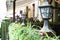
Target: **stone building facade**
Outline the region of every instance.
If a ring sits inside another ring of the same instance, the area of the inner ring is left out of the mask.
[[[38,7],[39,5],[40,7],[40,2],[41,4],[40,0],[16,0],[16,8],[15,12],[17,16],[17,13],[20,17],[20,13],[21,9],[25,14],[26,12],[27,17],[30,18],[36,18],[41,21],[42,21],[42,19],[40,11]],[[12,2],[8,1],[7,1],[9,5],[7,8],[8,14],[10,14],[12,17],[13,12],[12,8],[13,10],[13,7]],[[52,22],[58,21],[59,18],[57,17],[60,16],[56,13],[56,9],[53,9],[53,15],[51,16],[53,16],[50,21],[54,21]],[[60,3],[58,2],[60,1],[53,0],[52,1],[51,5],[55,7],[56,7],[56,2]],[[51,0],[49,0],[49,1],[50,1]]]
[[[22,0],[20,1],[20,0],[18,0],[16,1],[16,7],[15,8],[16,8],[15,13],[17,15],[18,14],[20,16],[20,11],[22,10],[23,11],[23,13],[26,13],[26,14],[28,18],[36,18],[41,21],[43,19],[41,18],[40,11],[38,7],[39,6],[39,0]],[[12,3],[10,5],[9,4],[7,9],[8,13],[11,15],[13,14],[13,6],[12,6]],[[9,6],[11,6],[9,7]]]

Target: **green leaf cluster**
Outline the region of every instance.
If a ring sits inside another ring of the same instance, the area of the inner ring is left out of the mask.
[[[35,31],[37,30],[31,27],[31,23],[29,22],[28,21],[27,26],[21,26],[21,24],[19,23],[11,23],[9,26],[9,40],[60,40],[59,37],[55,36],[57,37],[43,37],[42,39],[42,35],[41,37],[38,32]]]
[[[9,26],[9,40],[40,40],[40,36],[39,35],[35,30],[34,28],[33,30],[33,28],[29,26],[30,27],[24,27],[22,26],[18,23],[11,23]],[[28,26],[28,25],[27,24],[27,26]]]
[[[1,37],[2,40],[6,40],[7,36],[6,36],[8,33],[8,26],[10,25],[11,21],[8,19],[4,19],[1,23],[1,29],[0,33]]]

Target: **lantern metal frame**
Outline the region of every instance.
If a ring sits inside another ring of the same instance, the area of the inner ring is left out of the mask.
[[[41,14],[42,17],[44,21],[43,28],[39,31],[44,32],[52,32],[54,31],[50,28],[48,23],[50,18],[52,17],[53,12],[53,8],[48,2],[47,0],[46,1],[44,1],[48,3],[48,5],[43,5],[39,6],[39,7]]]

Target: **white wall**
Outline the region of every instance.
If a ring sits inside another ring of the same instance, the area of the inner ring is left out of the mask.
[[[2,21],[6,15],[7,12],[6,7],[6,0],[0,0],[0,25]]]
[[[35,18],[36,16],[38,20],[41,21],[42,21],[42,19],[39,7],[40,6],[39,1],[40,0],[36,0],[35,3]]]

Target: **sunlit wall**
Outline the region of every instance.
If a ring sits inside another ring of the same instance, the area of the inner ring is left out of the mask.
[[[6,13],[6,0],[0,0],[0,25],[2,21],[6,15],[7,11]]]

